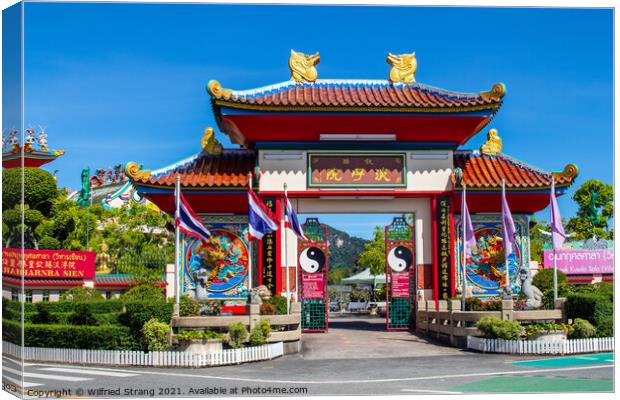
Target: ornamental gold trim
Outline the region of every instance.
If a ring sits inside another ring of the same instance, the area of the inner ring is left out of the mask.
[[[216,100],[215,105],[239,109],[266,111],[316,111],[339,112],[383,112],[406,113],[421,113],[425,112],[452,113],[483,110],[497,111],[502,104],[488,104],[473,106],[451,107],[420,107],[416,108],[408,107],[401,108],[397,107],[393,107],[345,106],[338,107],[332,106],[278,106],[251,104]]]
[[[137,164],[137,163],[132,161],[127,163],[125,167],[125,171],[128,177],[129,177],[133,180],[148,180],[151,175],[151,170],[141,170],[141,165]]]
[[[578,176],[578,167],[574,164],[569,164],[564,167],[563,171],[559,172],[552,172],[552,176],[556,179],[566,178],[571,180]]]
[[[506,88],[504,84],[500,82],[493,85],[490,91],[481,92],[479,93],[483,100],[488,101],[496,99],[499,99],[503,98],[506,92]]]
[[[209,93],[213,96],[217,98],[223,98],[226,100],[230,99],[232,95],[232,90],[230,89],[226,89],[222,87],[219,81],[215,80],[211,80],[208,84],[207,89]]]

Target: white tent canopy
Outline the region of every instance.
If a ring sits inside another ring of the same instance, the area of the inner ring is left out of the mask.
[[[380,274],[375,276],[371,275],[369,269],[365,269],[365,270],[347,278],[342,279],[341,284],[346,285],[367,284],[375,286],[378,284],[385,284],[385,274]]]

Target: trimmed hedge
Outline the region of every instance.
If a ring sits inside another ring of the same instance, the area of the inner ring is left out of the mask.
[[[74,312],[76,305],[84,303],[91,305],[92,309],[95,314],[116,312],[123,312],[124,303],[121,300],[115,299],[113,300],[108,300],[88,301],[84,302],[74,301],[42,302],[50,313]],[[7,310],[14,311],[21,315],[21,307],[20,302],[4,299],[3,300],[3,313]],[[24,303],[24,313],[32,313],[37,311],[36,308],[38,303]]]
[[[112,350],[134,350],[141,349],[128,327],[113,325],[92,326],[54,325],[40,325],[28,323],[24,325],[24,346],[29,347],[66,348]],[[21,332],[19,322],[3,320],[3,340],[18,344]]]
[[[582,318],[592,323],[597,328],[597,337],[613,337],[613,304],[610,300],[608,294],[601,294],[589,292],[571,294],[567,297],[567,301],[565,307],[567,318],[572,319]]]
[[[158,321],[164,323],[169,324],[172,316],[173,308],[173,303],[161,302],[154,303],[138,302],[126,303],[126,312],[119,317],[120,322],[131,329],[135,334],[139,334],[144,324],[148,321],[154,318]]]
[[[115,312],[110,313],[94,314],[97,321],[96,325],[105,325],[107,324],[120,325],[120,317],[123,313]],[[72,312],[55,312],[50,314],[50,323],[55,324],[70,324],[69,320],[69,316],[72,315]],[[24,314],[24,323],[35,323],[38,314],[34,312]],[[6,319],[14,319],[3,316]],[[19,321],[19,319],[15,319],[14,321]]]

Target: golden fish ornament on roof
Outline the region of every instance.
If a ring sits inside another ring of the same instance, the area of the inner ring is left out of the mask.
[[[495,155],[502,152],[502,141],[498,133],[497,129],[491,129],[488,131],[486,143],[485,141],[480,148],[480,153],[490,155]]]
[[[393,83],[401,82],[404,83],[408,83],[415,82],[415,77],[414,75],[417,69],[417,61],[415,56],[415,52],[408,54],[395,55],[389,52],[387,56],[387,61],[391,68],[389,75],[389,80]]]
[[[320,60],[320,56],[318,52],[312,55],[307,55],[303,53],[295,51],[291,49],[291,54],[289,60],[289,67],[291,71],[291,80],[298,82],[314,82],[318,77],[318,73],[316,67]]]

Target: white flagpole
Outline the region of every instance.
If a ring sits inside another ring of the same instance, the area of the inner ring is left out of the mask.
[[[506,294],[511,297],[510,279],[509,266],[508,253],[506,252],[507,244],[508,243],[504,243],[505,257],[506,279]],[[506,196],[505,193],[505,182],[503,178],[502,180],[502,203]],[[504,232],[504,236],[507,237],[507,236]],[[503,214],[502,217],[503,219]]]
[[[253,256],[252,251],[253,246],[253,242],[250,240],[248,240],[248,294],[251,289],[252,289],[253,281],[253,277],[252,272],[253,264],[252,260]],[[249,197],[249,191],[252,190],[252,174],[250,171],[249,175],[248,190],[248,199]],[[249,208],[249,204],[248,202],[248,206]],[[249,225],[249,221],[248,219],[248,223]]]
[[[463,194],[461,212],[462,239],[462,286],[461,307],[462,311],[465,311],[467,289],[466,286],[466,253],[465,249],[466,243],[466,222],[465,218],[466,196],[466,186],[467,185],[463,184]]]
[[[176,218],[179,216],[180,202],[180,175],[177,174],[176,178],[175,191],[175,279],[174,283],[175,295],[175,300],[176,304],[180,304],[180,279],[179,275],[180,271],[180,235],[179,228],[176,222]]]
[[[288,232],[285,226],[284,227],[283,232],[284,236],[285,252],[285,269],[286,267],[285,274],[286,283],[287,303],[287,314],[290,314],[290,308],[291,298],[289,278],[288,252]],[[285,214],[286,212],[286,208],[288,204],[287,189],[287,184],[285,181],[284,185],[285,205]]]
[[[558,294],[557,289],[557,266],[556,251],[553,240],[553,226],[552,227],[552,243],[553,265],[553,292],[554,308],[556,303]],[[552,176],[551,192],[551,196],[555,196],[554,177]],[[552,219],[551,224],[553,225],[553,220],[554,216],[552,210]],[[553,199],[551,199],[551,205],[553,208]],[[558,211],[554,210],[556,212]]]

